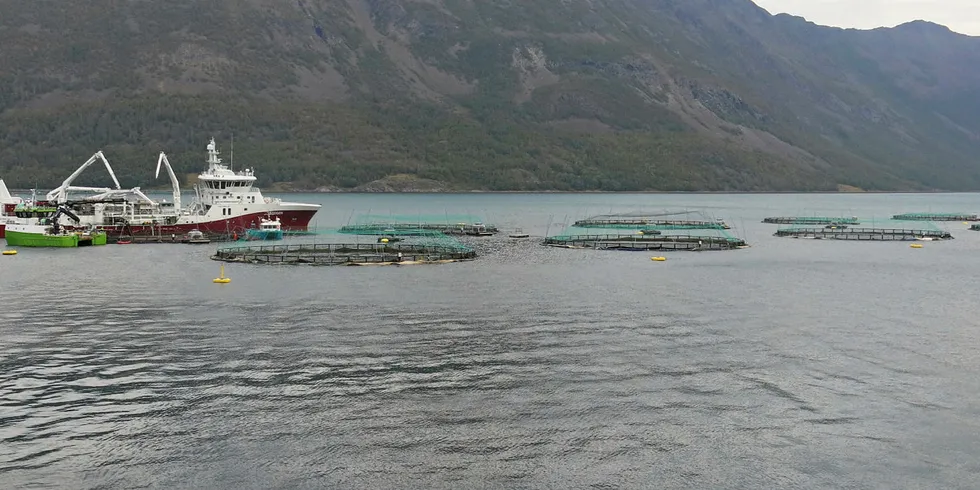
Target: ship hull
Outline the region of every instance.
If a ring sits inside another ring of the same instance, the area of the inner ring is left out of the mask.
[[[309,210],[300,210],[266,211],[241,215],[224,219],[205,221],[179,221],[174,224],[142,225],[123,225],[97,226],[96,228],[107,233],[111,236],[161,236],[172,235],[181,236],[192,230],[198,230],[208,235],[236,235],[244,237],[249,229],[256,228],[262,219],[271,215],[279,217],[283,230],[296,231],[307,231],[310,222],[318,209]]]
[[[98,245],[106,245],[108,236],[104,233],[95,233],[87,237],[83,237],[77,234],[57,235],[51,235],[40,233],[23,232],[12,230],[5,230],[5,239],[8,246],[27,247],[62,248],[73,248],[81,246]]]

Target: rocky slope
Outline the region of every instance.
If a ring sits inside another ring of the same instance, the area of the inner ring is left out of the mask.
[[[822,27],[788,15],[772,16],[747,0],[485,0],[244,0],[145,2],[94,0],[0,1],[0,125],[0,173],[11,186],[54,185],[95,151],[102,148],[129,185],[150,183],[156,151],[166,150],[180,173],[200,170],[207,137],[215,135],[227,153],[229,136],[235,136],[236,163],[256,166],[263,184],[315,189],[657,190],[832,190],[844,185],[867,189],[980,189],[980,41],[922,21],[870,32]]]

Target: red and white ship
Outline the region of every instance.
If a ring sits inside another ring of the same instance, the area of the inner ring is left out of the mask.
[[[199,175],[193,200],[187,207],[182,207],[179,183],[165,154],[161,151],[157,166],[157,177],[161,167],[165,167],[173,186],[173,202],[157,201],[145,195],[139,188],[121,189],[111,167],[100,150],[58,187],[47,194],[47,202],[36,205],[68,205],[80,221],[67,221],[63,223],[65,227],[95,228],[105,231],[111,236],[182,235],[195,229],[208,234],[226,235],[243,234],[248,229],[257,227],[263,218],[277,217],[286,231],[306,231],[311,220],[321,206],[317,204],[286,202],[276,198],[264,197],[259,188],[253,186],[256,179],[252,168],[235,171],[223,164],[212,137],[207,147],[207,169]],[[99,160],[103,161],[112,178],[116,188],[77,187],[71,185],[72,181],[88,167]],[[17,209],[19,202],[8,204],[4,200],[4,214],[14,214],[6,208]],[[85,192],[89,194],[81,197],[69,196],[73,192]],[[0,190],[0,200],[5,195]]]
[[[6,186],[3,180],[0,178],[0,238],[5,238],[5,229],[7,224],[15,224],[20,221],[14,214],[14,208],[24,202],[22,198],[12,196]]]

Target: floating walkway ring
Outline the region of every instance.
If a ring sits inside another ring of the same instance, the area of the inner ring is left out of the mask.
[[[463,247],[409,244],[361,243],[348,244],[332,243],[313,243],[284,245],[219,248],[211,258],[218,261],[263,264],[303,264],[328,266],[333,265],[375,265],[437,263],[470,260],[477,258],[476,251]]]

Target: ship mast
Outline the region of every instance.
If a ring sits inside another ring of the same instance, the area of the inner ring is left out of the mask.
[[[214,171],[216,165],[221,163],[221,159],[217,156],[219,153],[216,148],[216,145],[213,136],[207,146],[209,170]]]

